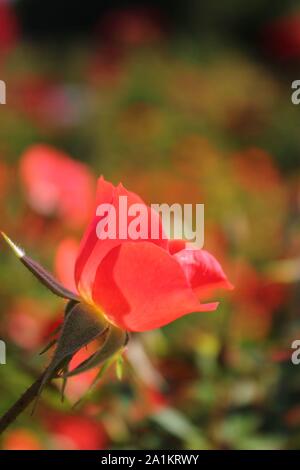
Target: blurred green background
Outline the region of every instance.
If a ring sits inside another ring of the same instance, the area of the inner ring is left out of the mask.
[[[291,103],[291,82],[300,78],[300,13],[297,2],[241,1],[103,2],[14,1],[0,0],[0,79],[6,81],[6,105],[0,105],[0,199],[1,227],[29,253],[53,271],[65,284],[72,285],[72,271],[78,243],[86,225],[96,177],[101,174],[115,183],[120,181],[148,202],[204,203],[206,208],[205,245],[220,261],[237,289],[223,297],[217,313],[189,315],[162,329],[135,336],[129,344],[122,382],[111,369],[82,403],[74,409],[71,404],[87,392],[95,372],[86,373],[69,381],[66,403],[62,404],[55,384],[44,393],[33,417],[26,411],[2,437],[2,449],[264,449],[300,448],[300,369],[291,363],[292,341],[300,338],[299,299],[300,263],[300,107]],[[0,365],[0,413],[5,412],[46,366],[47,358],[38,355],[53,328],[61,321],[64,305],[31,277],[1,242],[0,249],[0,338],[7,343],[7,365]],[[59,176],[60,162],[64,157],[58,152],[56,172],[51,161],[54,151],[68,154],[73,186],[61,193],[61,184],[68,171]],[[38,164],[29,163],[28,152],[33,153]],[[54,176],[48,181],[49,167]]]

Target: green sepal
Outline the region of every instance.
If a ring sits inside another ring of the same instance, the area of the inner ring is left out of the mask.
[[[68,377],[74,376],[93,368],[103,364],[106,360],[110,358],[116,353],[122,349],[126,343],[127,339],[127,332],[116,327],[112,325],[110,325],[105,341],[101,348],[87,359],[80,364],[74,369],[70,371],[65,375]]]
[[[108,329],[108,325],[105,319],[97,316],[89,307],[84,304],[76,303],[65,317],[60,334],[57,340],[57,346],[53,357],[47,369],[40,387],[40,392],[48,381],[53,378],[63,377],[67,377],[68,375],[62,372],[68,365],[75,353],[95,339],[104,334]]]

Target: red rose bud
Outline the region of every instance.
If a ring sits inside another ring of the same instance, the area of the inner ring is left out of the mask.
[[[144,203],[138,195],[128,191],[120,184],[116,187],[101,177],[98,182],[96,214],[87,229],[79,248],[79,252],[75,265],[75,282],[79,295],[65,287],[39,264],[31,258],[6,235],[2,231],[2,236],[23,264],[45,286],[55,294],[69,300],[66,310],[63,324],[57,331],[57,337],[53,338],[42,352],[46,351],[56,344],[52,360],[41,377],[37,395],[39,396],[44,386],[55,377],[63,379],[62,398],[66,387],[68,378],[80,374],[109,361],[116,361],[119,366],[120,353],[128,341],[128,331],[144,331],[161,327],[188,313],[216,310],[218,303],[201,303],[207,294],[219,288],[233,289],[217,260],[207,251],[190,247],[182,240],[168,240],[163,230],[162,222],[158,213]],[[98,340],[101,347],[70,370],[71,361],[75,354],[94,340]],[[113,236],[107,236],[105,227],[108,220],[115,221],[118,229]],[[70,259],[69,246],[61,252],[73,263],[74,244],[72,242]],[[138,207],[141,212],[137,223],[135,213],[130,209]],[[108,211],[106,219],[100,210],[104,204]],[[123,199],[126,198],[128,213],[124,213]],[[142,237],[136,237],[140,232],[137,227],[145,229]],[[120,377],[120,367],[116,367]],[[132,225],[137,230],[132,232]]]
[[[294,60],[299,58],[300,54],[300,12],[296,12],[286,16],[277,18],[273,21],[265,26],[263,33],[263,37],[266,50],[272,55],[281,60]]]
[[[212,311],[217,308],[218,303],[200,303],[208,292],[220,287],[231,289],[232,287],[217,260],[210,254],[203,250],[187,248],[184,241],[168,241],[163,233],[161,221],[159,225],[159,237],[152,238],[150,227],[147,239],[132,240],[129,236],[101,239],[99,231],[103,217],[95,215],[82,240],[75,268],[75,279],[78,291],[83,299],[110,322],[123,329],[130,331],[143,331],[158,328],[171,322],[182,316],[193,312]],[[120,197],[127,196],[128,206],[138,203],[143,205],[146,219],[159,217],[158,213],[153,215],[151,208],[145,205],[139,196],[126,190],[121,184],[116,187],[102,178],[98,179],[97,206],[108,204],[115,209],[118,221],[125,214],[120,214]]]

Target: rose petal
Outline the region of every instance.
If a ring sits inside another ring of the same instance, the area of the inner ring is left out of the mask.
[[[83,277],[82,274],[83,270],[88,261],[89,258],[98,241],[96,231],[96,227],[99,219],[95,217],[88,226],[80,243],[78,256],[75,265],[75,280],[78,290],[87,294],[91,291],[91,282],[87,273]],[[105,181],[102,175],[98,180],[96,202],[94,213],[96,211],[96,207],[101,204],[112,203],[114,187],[110,182]]]
[[[130,238],[120,239],[121,238],[101,240],[97,237],[96,229],[98,224],[101,220],[101,216],[95,216],[86,232],[80,246],[80,252],[76,262],[75,273],[75,278],[78,289],[85,298],[90,299],[92,286],[95,277],[96,271],[99,265],[108,252],[117,246],[131,240]],[[121,196],[126,196],[128,208],[134,204],[140,204],[146,208],[148,217],[148,239],[154,243],[167,249],[168,241],[162,231],[162,225],[158,214],[145,204],[139,196],[134,193],[127,191],[121,184],[115,187],[110,183],[106,182],[102,176],[98,181],[97,203],[97,207],[101,204],[106,203],[110,204],[115,208],[117,223],[119,219],[119,200]],[[150,224],[150,218],[154,217],[159,223],[159,239],[151,239]],[[117,236],[118,234],[118,222],[117,224]],[[135,240],[139,242],[143,240]]]
[[[233,289],[233,285],[228,280],[219,262],[215,258],[215,257],[205,250],[191,249],[184,249],[174,254],[175,259],[179,262],[184,272],[189,283],[198,295],[211,292],[212,290],[220,288]]]
[[[177,260],[161,247],[148,242],[128,242],[117,247],[109,252],[98,267],[93,288],[93,300],[105,313],[110,320],[118,326],[131,331],[143,331],[161,327],[186,314],[199,311],[211,311],[216,309],[218,303],[206,304],[201,304],[192,290],[189,286],[183,270]]]
[[[169,245],[168,243],[169,251],[172,254],[174,254],[186,248],[186,241],[178,239],[172,239],[174,240],[169,240]]]

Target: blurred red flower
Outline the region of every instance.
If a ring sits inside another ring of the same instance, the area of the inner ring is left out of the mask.
[[[34,145],[27,150],[22,156],[20,166],[20,175],[24,187],[27,200],[32,209],[42,215],[47,216],[57,216],[65,225],[76,228],[82,226],[87,220],[93,206],[94,178],[89,169],[83,164],[72,159],[66,154],[47,145]]]
[[[235,280],[236,290],[232,297],[233,304],[237,307],[232,316],[231,323],[231,330],[233,335],[237,337],[256,339],[263,339],[268,335],[272,326],[272,319],[274,314],[286,301],[288,293],[287,287],[282,284],[272,282],[261,273],[257,272],[255,269],[244,261],[236,264]]]
[[[87,71],[89,80],[93,85],[98,86],[102,86],[113,87],[119,84],[120,79],[124,76],[123,63],[123,54],[118,47],[116,47],[113,45],[109,45],[102,48],[98,51],[91,57],[91,61]]]
[[[0,161],[0,201],[6,193],[9,183],[9,170],[6,164],[5,163]]]
[[[299,12],[278,18],[266,25],[263,32],[265,48],[272,55],[279,59],[296,59],[300,57],[300,13]]]
[[[51,315],[51,310],[47,309],[45,304],[32,299],[23,297],[18,299],[8,311],[7,318],[5,324],[5,329],[8,336],[14,343],[25,350],[31,351],[41,347],[43,345],[46,336],[45,331],[47,331],[52,320]]]
[[[292,406],[286,413],[283,418],[285,423],[286,424],[290,427],[295,427],[299,428],[300,424],[300,406],[298,405],[294,405],[296,406]]]
[[[36,435],[32,431],[25,429],[20,428],[16,429],[10,431],[5,435],[3,443],[3,450],[42,450],[42,445],[40,441]]]
[[[76,415],[52,415],[47,417],[47,425],[52,435],[54,442],[55,448],[66,450],[99,450],[104,449],[107,445],[107,436],[101,424],[88,417]]]
[[[279,172],[271,156],[264,151],[258,148],[252,147],[241,153],[238,153],[232,156],[231,164],[232,164],[233,175],[242,187],[250,191],[257,192],[257,191],[262,192],[271,191],[281,186],[282,182]]]
[[[87,393],[91,386],[98,373],[98,369],[92,369],[73,377],[69,377],[67,383],[65,391],[65,396],[71,401],[75,401],[75,402],[83,397],[85,393]],[[71,370],[75,369],[80,364],[88,358],[91,354],[96,352],[99,347],[96,341],[87,347],[89,348],[84,348],[78,351],[73,357],[71,361],[69,366]]]
[[[272,281],[265,277],[244,261],[237,264],[236,269],[236,286],[237,288],[232,298],[234,302],[238,303],[239,305],[246,304],[250,305],[254,303],[258,304],[268,312],[272,313],[277,309],[284,304],[287,299],[288,292],[285,285]]]
[[[61,82],[45,76],[32,73],[15,77],[11,85],[12,92],[12,96],[11,100],[14,107],[28,118],[33,121],[36,126],[48,131],[76,125],[84,116],[86,107],[85,92],[85,88],[69,83]]]
[[[104,18],[99,28],[105,38],[115,43],[133,46],[137,46],[159,40],[163,37],[162,21],[159,13],[154,9],[142,7],[130,8],[110,11]]]
[[[130,416],[132,420],[136,421],[140,421],[148,417],[160,412],[169,405],[167,397],[155,387],[151,387],[147,385],[143,384],[139,384],[137,388],[137,399],[134,400],[128,411]]]
[[[6,0],[0,0],[0,52],[3,53],[8,52],[17,43],[19,35],[19,27],[16,15],[13,7],[10,1]]]
[[[126,239],[111,239],[101,240],[97,237],[96,228],[103,217],[95,216],[84,235],[75,267],[75,279],[78,290],[85,301],[91,304],[114,324],[129,331],[144,331],[161,327],[188,313],[203,311],[214,311],[218,303],[201,304],[197,296],[202,298],[212,289],[223,287],[232,288],[217,260],[207,251],[187,248],[184,242],[169,241],[164,237],[160,220],[160,235],[158,239],[153,239],[149,223],[147,240],[133,240],[127,235]],[[139,196],[126,190],[121,184],[115,187],[101,177],[98,182],[97,207],[101,204],[112,204],[119,218],[119,197],[127,197],[128,207],[136,203],[142,204],[148,216],[159,218],[159,214],[143,203]]]
[[[74,292],[77,290],[74,277],[74,272],[75,264],[79,249],[79,242],[73,238],[69,237],[62,240],[59,244],[56,251],[55,260],[55,272],[58,278],[62,284],[70,290]]]

